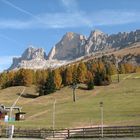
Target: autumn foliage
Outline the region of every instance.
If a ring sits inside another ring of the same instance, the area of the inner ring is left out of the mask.
[[[87,85],[87,89],[93,89],[95,84],[96,85],[100,86],[101,85],[106,85],[110,84],[111,80],[111,75],[118,73],[127,73],[140,72],[140,68],[139,66],[135,66],[129,63],[121,63],[117,68],[116,66],[113,62],[107,61],[103,56],[102,58],[89,60],[90,61],[82,62],[82,61],[77,63],[66,66],[65,66],[52,70],[46,69],[48,70],[37,70],[21,69],[17,71],[12,71],[4,72],[0,74],[0,87],[2,88],[6,88],[12,86],[27,86],[36,85],[39,93],[39,95],[46,95],[58,90],[64,86],[68,86],[74,83],[76,84],[81,83],[85,84]]]

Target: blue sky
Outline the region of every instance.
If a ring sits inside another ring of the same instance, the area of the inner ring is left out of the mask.
[[[37,47],[42,47],[48,53],[53,46],[60,40],[65,33],[70,31],[75,32],[89,36],[91,30],[98,29],[109,34],[116,33],[120,31],[128,31],[135,30],[140,28],[140,0],[0,0],[0,71],[1,71],[9,67],[12,61],[12,56],[20,56],[27,47],[31,44]]]

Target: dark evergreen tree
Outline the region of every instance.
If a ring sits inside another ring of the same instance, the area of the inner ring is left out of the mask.
[[[94,82],[95,81],[91,80],[86,83],[87,85],[87,89],[90,90],[94,89]]]
[[[76,84],[78,83],[78,77],[77,70],[77,66],[76,63],[73,67],[72,80],[73,83]]]
[[[95,74],[94,81],[95,85],[99,86],[102,85],[102,77],[100,72],[98,70]]]
[[[49,72],[47,80],[44,82],[45,81],[41,81],[39,85],[38,84],[39,96],[40,96],[49,94],[55,92],[56,89],[54,81],[54,73],[53,72]]]

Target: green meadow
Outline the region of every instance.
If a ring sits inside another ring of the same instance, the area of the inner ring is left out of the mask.
[[[62,128],[83,127],[100,125],[101,115],[101,109],[99,104],[102,100],[103,104],[104,120],[104,125],[108,126],[109,125],[140,125],[140,73],[134,73],[132,74],[124,74],[120,75],[120,83],[117,82],[117,75],[112,76],[112,83],[108,86],[96,86],[94,90],[86,90],[85,85],[80,84],[76,90],[76,102],[73,102],[72,95],[72,89],[69,87],[65,87],[59,90],[52,94],[44,96],[38,97],[36,91],[35,87],[26,87],[24,94],[20,98],[16,105],[22,107],[22,111],[26,112],[25,121],[9,122],[15,125],[21,127],[48,128],[52,128],[53,122],[53,112],[55,117],[54,128]],[[20,87],[11,87],[6,89],[0,90],[0,103],[10,107],[15,101],[19,95],[22,91],[24,87],[18,86]],[[55,112],[53,107],[55,99],[56,101]]]

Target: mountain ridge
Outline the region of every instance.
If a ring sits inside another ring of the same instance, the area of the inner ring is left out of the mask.
[[[140,30],[133,31],[129,32],[120,32],[116,34],[113,34],[109,35],[99,30],[92,30],[88,38],[85,36],[77,33],[71,32],[67,32],[58,43],[56,43],[47,56],[43,48],[36,48],[33,46],[29,46],[19,58],[13,58],[13,63],[11,66],[8,70],[21,69],[19,68],[40,69],[53,68],[67,64],[68,64],[76,60],[89,55],[92,54],[96,56],[96,54],[104,52],[108,52],[111,50],[115,51],[123,49],[131,46],[132,44],[140,42]]]

